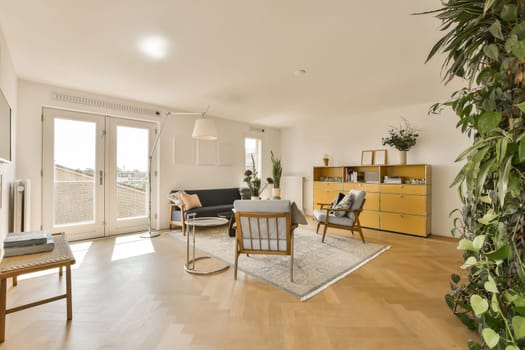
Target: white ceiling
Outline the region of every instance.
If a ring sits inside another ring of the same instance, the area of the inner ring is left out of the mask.
[[[449,96],[440,79],[440,60],[424,65],[427,53],[440,34],[437,30],[439,22],[430,16],[411,16],[415,12],[439,8],[441,0],[324,0],[10,0],[0,0],[0,25],[5,36],[19,77],[30,80],[150,103],[188,111],[204,111],[209,104],[211,115],[273,126],[286,126],[306,119],[352,116],[368,111],[381,110],[410,104],[435,102]],[[167,39],[167,56],[162,59],[148,58],[138,48],[139,40],[152,34]],[[298,69],[307,69],[307,74],[300,76],[293,74]]]

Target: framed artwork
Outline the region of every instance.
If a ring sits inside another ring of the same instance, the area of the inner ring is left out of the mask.
[[[387,153],[386,149],[382,150],[376,150],[374,151],[373,164],[376,165],[385,165],[386,163],[386,159]]]
[[[365,151],[362,151],[361,160],[361,165],[371,165],[373,164],[374,152],[375,151],[369,150]]]

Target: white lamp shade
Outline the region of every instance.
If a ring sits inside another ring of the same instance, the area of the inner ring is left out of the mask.
[[[195,139],[208,140],[217,140],[217,133],[214,120],[205,118],[200,118],[195,121],[193,132],[191,137]]]

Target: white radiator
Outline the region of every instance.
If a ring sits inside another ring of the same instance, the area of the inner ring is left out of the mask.
[[[26,232],[30,231],[30,179],[24,180],[16,180],[13,185],[12,220],[12,232]]]
[[[289,200],[295,202],[299,209],[303,210],[303,184],[304,178],[299,176],[285,176],[281,178],[281,198]]]

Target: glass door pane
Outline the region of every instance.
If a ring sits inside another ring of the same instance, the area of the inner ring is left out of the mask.
[[[106,192],[106,198],[107,208],[106,212],[107,222],[106,232],[110,235],[147,230],[148,225],[149,201],[148,165],[150,144],[154,130],[154,124],[148,122],[116,118],[107,118],[107,133],[106,168],[109,180]]]
[[[96,124],[92,122],[55,118],[54,123],[54,201],[54,226],[88,223],[93,223],[95,219],[95,187],[96,176],[95,172],[96,138]]]
[[[116,154],[117,152],[116,174],[117,220],[119,220],[136,217],[146,217],[148,209],[148,139],[149,141],[148,129],[123,126],[117,126],[116,131]]]

